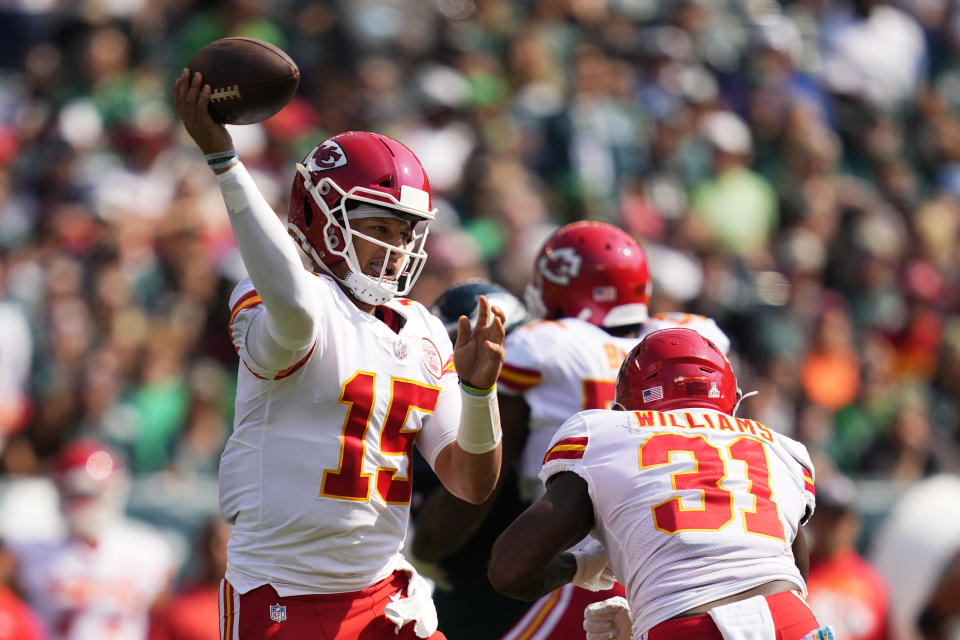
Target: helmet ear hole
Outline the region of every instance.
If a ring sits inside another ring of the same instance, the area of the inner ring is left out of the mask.
[[[326,180],[322,180],[318,186],[318,192],[322,195],[327,195],[330,191],[330,185]]]
[[[303,204],[305,225],[308,227],[312,226],[313,218],[314,217],[309,195],[305,194],[303,200]]]

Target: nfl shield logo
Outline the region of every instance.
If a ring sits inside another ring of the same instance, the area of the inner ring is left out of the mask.
[[[395,345],[395,354],[398,359],[402,360],[406,358],[408,354],[408,349],[407,344],[399,340]]]
[[[270,619],[275,622],[282,622],[286,620],[286,606],[278,604],[270,605],[269,609]]]

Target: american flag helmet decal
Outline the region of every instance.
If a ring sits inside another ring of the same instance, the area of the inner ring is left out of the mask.
[[[642,401],[645,403],[664,399],[663,390],[662,386],[657,386],[642,390]]]

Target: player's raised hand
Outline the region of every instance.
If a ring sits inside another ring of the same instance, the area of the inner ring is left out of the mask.
[[[173,91],[174,105],[188,133],[205,154],[228,151],[234,148],[231,136],[224,126],[216,122],[209,113],[209,104],[211,92],[210,86],[205,84],[200,73],[192,74],[185,68],[174,84]]]
[[[461,380],[465,384],[480,389],[486,389],[493,386],[497,379],[504,359],[504,350],[502,345],[505,335],[504,325],[505,313],[497,307],[491,306],[486,297],[481,295],[478,299],[478,312],[475,326],[471,327],[470,320],[465,316],[459,316],[458,334],[454,349],[454,363]]]

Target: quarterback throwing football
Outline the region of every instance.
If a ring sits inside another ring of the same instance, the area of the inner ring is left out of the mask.
[[[428,179],[416,156],[395,139],[369,132],[347,132],[321,142],[296,166],[286,227],[274,213],[235,154],[229,132],[209,117],[210,86],[185,70],[174,85],[174,101],[185,126],[217,176],[240,252],[249,275],[232,293],[230,332],[240,358],[234,431],[222,456],[220,470],[220,512],[233,525],[221,598],[222,637],[226,640],[262,638],[441,638],[428,585],[401,555],[411,499],[411,452],[415,443],[447,489],[466,501],[480,503],[492,492],[500,471],[501,441],[495,386],[503,358],[503,314],[482,298],[475,328],[463,316],[454,347],[440,321],[418,303],[405,298],[424,265],[427,230],[435,216]]]

